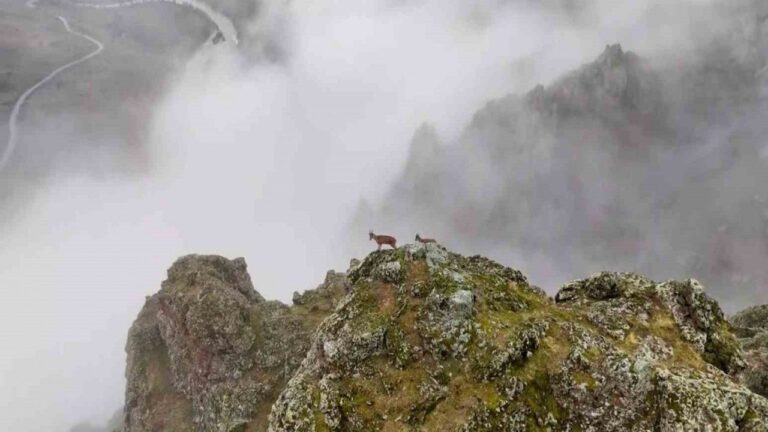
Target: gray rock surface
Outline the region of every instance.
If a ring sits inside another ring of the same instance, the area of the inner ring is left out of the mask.
[[[754,392],[768,397],[768,305],[753,306],[738,313],[729,319],[734,326],[736,333],[740,340],[746,358],[747,366],[743,374],[744,383]]]
[[[564,286],[553,301],[528,283],[521,273],[480,257],[467,258],[438,247],[440,259],[430,261],[428,252],[411,244],[397,250],[374,252],[349,273],[351,292],[319,327],[305,359],[275,403],[270,416],[268,431],[385,431],[404,430],[443,431],[576,431],[768,431],[768,401],[740,384],[738,378],[744,363],[743,354],[719,307],[695,280],[658,283],[637,275],[605,272]],[[395,268],[395,262],[404,276],[394,281],[381,268]]]
[[[763,370],[765,308],[756,308],[737,315],[729,325],[718,306],[696,280],[656,282],[635,274],[603,272],[565,285],[552,300],[520,272],[479,256],[463,257],[437,245],[408,245],[395,250],[378,251],[353,264],[347,274],[330,271],[319,288],[295,295],[293,307],[266,301],[253,289],[243,260],[193,255],[181,258],[171,267],[159,293],[149,298],[129,333],[125,422],[125,431],[271,431],[534,431],[768,431],[768,401],[742,384],[742,380],[759,393],[756,370]],[[745,356],[733,332],[742,337]]]
[[[319,321],[332,311],[337,301],[346,291],[346,276],[342,273],[329,272],[325,282],[317,289],[297,296],[297,305],[291,308],[278,302],[265,301],[253,288],[243,259],[229,260],[221,257],[190,255],[180,259],[171,267],[159,293],[149,298],[130,331],[126,348],[128,358],[125,418],[124,425],[126,431],[244,431],[247,427],[263,430],[272,403],[300,363],[309,347],[311,333]]]

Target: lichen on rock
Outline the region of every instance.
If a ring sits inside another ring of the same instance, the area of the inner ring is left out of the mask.
[[[124,428],[127,432],[164,430],[183,431],[231,431],[264,430],[271,405],[301,362],[309,347],[312,332],[317,324],[334,309],[337,302],[345,293],[347,282],[344,273],[329,273],[323,285],[300,296],[301,304],[290,308],[277,302],[266,301],[254,290],[243,259],[230,260],[216,256],[189,255],[179,259],[168,271],[168,277],[157,294],[149,298],[130,331],[126,348],[128,355],[126,401]]]
[[[746,311],[727,323],[719,307],[695,280],[656,282],[635,274],[603,272],[565,285],[552,300],[517,271],[480,256],[464,257],[432,243],[374,252],[351,265],[348,273],[329,272],[319,288],[295,295],[293,307],[264,300],[252,287],[243,261],[211,256],[187,256],[174,263],[159,293],[149,298],[129,333],[125,423],[125,431],[287,432],[302,431],[650,431],[768,431],[768,401],[741,384],[742,379],[755,392],[765,391],[766,324],[764,309]]]
[[[746,367],[742,374],[743,381],[752,391],[768,398],[768,305],[759,305],[747,309],[736,314],[730,319],[745,355]]]
[[[736,375],[744,359],[720,310],[695,281],[657,283],[634,274],[604,273],[565,285],[553,301],[516,271],[480,257],[467,258],[432,245],[438,258],[428,259],[429,246],[407,245],[397,250],[373,252],[350,273],[351,293],[319,327],[307,357],[272,409],[268,431],[277,432],[298,430],[371,431],[380,430],[467,431],[590,430],[594,431],[699,430],[725,431],[766,430],[768,423],[768,402],[739,384]],[[396,263],[401,276],[394,278],[380,269],[394,268]]]

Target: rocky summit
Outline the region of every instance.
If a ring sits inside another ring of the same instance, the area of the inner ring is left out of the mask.
[[[324,283],[314,290],[295,295],[293,307],[265,300],[254,290],[242,259],[230,260],[213,256],[187,256],[174,263],[159,293],[149,298],[129,333],[125,431],[532,431],[768,431],[768,400],[741,383],[755,381],[753,356],[743,354],[738,339],[763,335],[765,319],[758,325],[743,315],[728,323],[718,305],[696,280],[655,282],[638,275],[606,272],[567,284],[551,299],[520,272],[479,256],[465,257],[432,243],[374,252],[361,261],[354,260],[346,273],[329,272]]]
[[[181,258],[171,267],[159,293],[149,298],[130,330],[126,349],[127,353],[125,417],[124,431],[128,432],[149,431],[230,431],[264,430],[271,405],[293,375],[309,348],[313,331],[346,290],[345,278],[330,271],[325,283],[315,290],[300,297],[299,304],[290,308],[278,302],[266,301],[254,290],[243,259],[229,260],[221,257],[192,255]]]

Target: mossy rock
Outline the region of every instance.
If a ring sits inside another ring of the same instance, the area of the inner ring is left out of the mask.
[[[663,430],[737,431],[745,423],[758,430],[768,425],[768,402],[741,386],[732,375],[742,358],[738,344],[716,303],[710,299],[696,281],[656,283],[639,275],[607,272],[566,285],[553,303],[541,290],[530,285],[520,272],[481,257],[464,257],[437,246],[407,245],[395,250],[373,252],[350,273],[350,295],[320,326],[304,362],[272,409],[269,431],[284,432],[310,425],[308,430],[534,431],[572,431],[579,430],[630,431]],[[295,409],[300,399],[310,403],[302,414]],[[397,278],[381,270],[398,267]],[[315,399],[302,399],[299,393],[319,394]],[[322,410],[320,401],[339,410]]]

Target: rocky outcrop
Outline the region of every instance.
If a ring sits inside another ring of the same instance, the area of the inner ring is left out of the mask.
[[[619,44],[607,46],[601,55],[594,61],[565,76],[547,88],[540,84],[526,95],[526,102],[537,111],[563,117],[570,115],[586,115],[593,114],[604,120],[618,120],[631,113],[650,115],[663,108],[661,93],[662,88],[660,78],[648,69],[637,55],[631,52],[625,52]]]
[[[736,333],[740,340],[748,364],[743,374],[744,383],[754,392],[768,397],[768,304],[749,308],[731,317],[730,321],[735,327]]]
[[[271,405],[300,363],[309,347],[310,338],[315,325],[332,310],[334,304],[344,293],[346,276],[342,273],[329,273],[327,281],[316,290],[300,296],[299,304],[292,309],[278,302],[265,301],[253,288],[243,259],[229,260],[221,257],[190,255],[180,259],[171,267],[159,293],[149,298],[130,331],[126,348],[128,358],[125,418],[124,427],[126,431],[231,431],[264,430]]]
[[[739,344],[717,303],[705,294],[703,288],[699,282],[693,279],[681,282],[671,281],[657,284],[639,275],[603,272],[584,280],[571,283],[562,288],[555,297],[556,302],[564,304],[586,304],[596,301],[591,307],[588,316],[591,322],[606,332],[623,339],[632,326],[622,315],[645,317],[649,314],[648,305],[651,295],[655,301],[661,302],[674,321],[681,336],[687,342],[708,362],[729,374],[735,374],[744,369],[745,363],[739,350]],[[626,299],[634,299],[640,301],[630,301]]]
[[[763,431],[768,429],[768,401],[739,384],[735,377],[744,366],[743,355],[719,307],[695,280],[658,283],[633,274],[603,273],[564,286],[553,301],[526,280],[521,273],[480,257],[465,258],[435,245],[420,246],[407,245],[397,250],[374,252],[349,273],[350,293],[318,328],[305,359],[271,409],[269,432],[332,430],[346,431],[407,430],[475,431],[580,430],[603,431]]]
[[[347,273],[329,272],[319,288],[295,295],[292,307],[264,300],[253,288],[243,260],[193,255],[181,258],[171,267],[159,293],[149,298],[129,333],[125,431],[392,431],[396,430],[449,431],[649,431],[768,431],[768,401],[739,383],[744,378],[758,392],[755,358],[751,344],[745,343],[746,359],[732,330],[744,338],[753,338],[766,328],[764,307],[734,316],[734,327],[726,321],[719,307],[696,280],[656,282],[635,274],[605,272],[564,285],[553,299],[529,282],[522,273],[480,256],[464,257],[435,244],[409,245],[397,249],[373,252],[362,261],[353,260]]]

